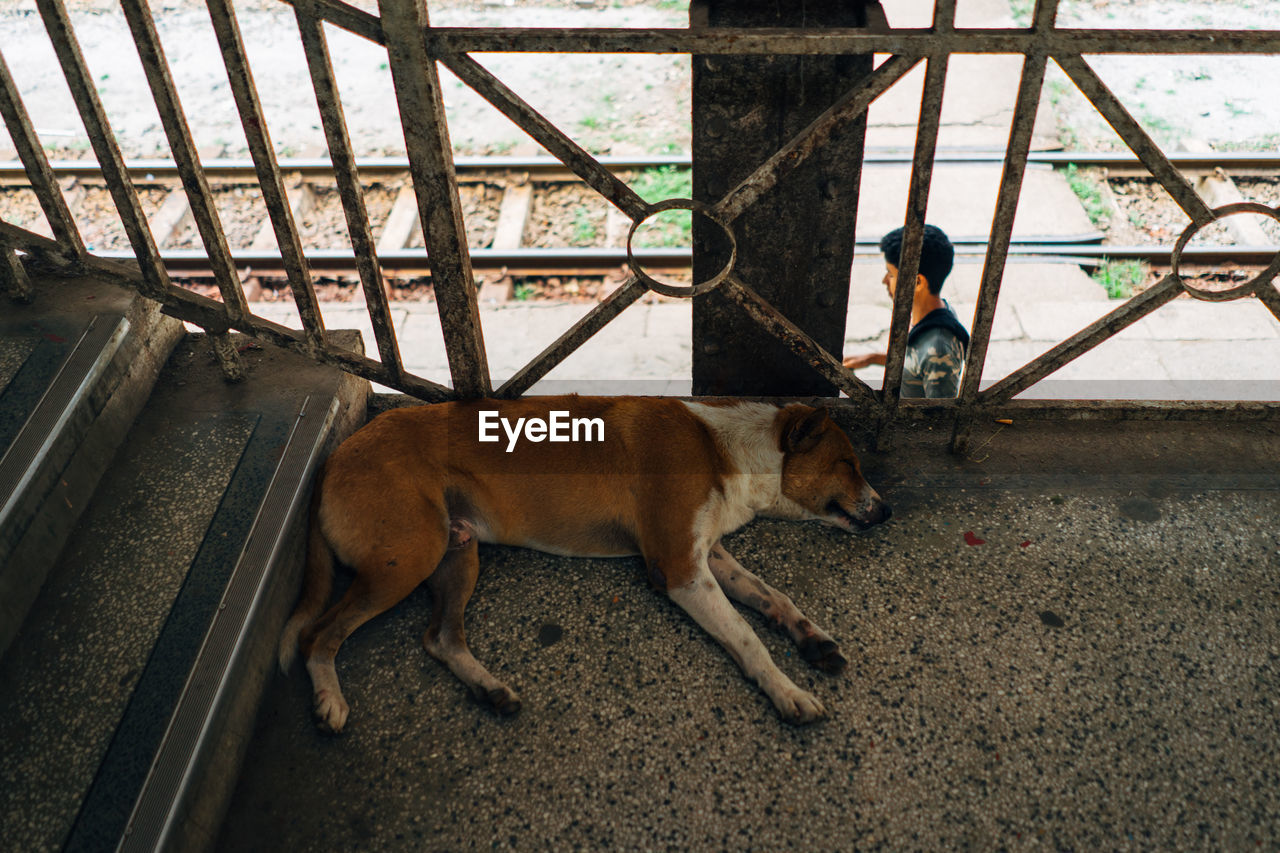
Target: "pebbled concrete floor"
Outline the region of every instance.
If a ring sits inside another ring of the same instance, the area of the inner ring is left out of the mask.
[[[353,712],[347,734],[326,738],[310,725],[307,678],[299,668],[272,683],[220,843],[221,850],[694,849],[1276,849],[1280,834],[1280,426],[1263,424],[1027,424],[979,427],[968,458],[950,456],[943,430],[907,426],[885,454],[864,454],[864,469],[896,509],[891,523],[859,537],[808,523],[757,522],[725,540],[726,547],[840,640],[851,667],[833,678],[806,667],[785,639],[748,614],[783,670],[825,702],[831,718],[808,728],[787,727],[721,649],[676,607],[647,587],[639,560],[570,560],[505,547],[482,550],[483,574],[467,615],[471,646],[478,658],[523,693],[524,709],[510,720],[483,711],[419,645],[430,602],[424,589],[356,633],[337,662]]]

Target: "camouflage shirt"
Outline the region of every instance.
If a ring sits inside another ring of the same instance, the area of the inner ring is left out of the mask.
[[[901,391],[903,397],[945,398],[957,396],[969,337],[952,309],[948,305],[930,313],[912,328],[908,340]]]

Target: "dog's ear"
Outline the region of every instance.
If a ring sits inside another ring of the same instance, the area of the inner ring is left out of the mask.
[[[827,411],[822,408],[797,407],[790,411],[782,430],[781,447],[784,453],[799,453],[808,451],[817,445],[826,427],[829,416]]]

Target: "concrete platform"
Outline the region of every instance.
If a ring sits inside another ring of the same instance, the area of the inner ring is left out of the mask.
[[[927,221],[941,228],[952,240],[988,239],[1002,173],[1002,164],[943,164],[935,166],[932,176]],[[1048,166],[1032,166],[1027,169],[1012,233],[1015,239],[1030,237],[1076,237],[1097,232],[1061,174]],[[863,168],[857,223],[857,239],[876,241],[884,234],[904,224],[911,171],[909,166],[868,165]]]
[[[337,661],[353,711],[346,735],[320,736],[310,722],[309,688],[301,671],[274,679],[218,849],[694,849],[1271,849],[1280,843],[1280,727],[1280,598],[1275,594],[1280,542],[1270,521],[1280,515],[1280,431],[1273,425],[1176,424],[980,427],[969,459],[948,455],[945,435],[921,427],[903,436],[890,456],[862,456],[868,477],[896,507],[892,522],[861,537],[801,523],[760,522],[727,539],[726,547],[840,639],[851,663],[846,675],[831,678],[806,667],[787,642],[747,614],[783,669],[825,703],[832,716],[811,728],[788,728],[713,640],[646,584],[639,560],[569,560],[517,549],[483,548],[481,581],[468,612],[469,639],[477,657],[523,692],[525,709],[512,720],[490,716],[419,645],[430,602],[423,590],[355,633]]]

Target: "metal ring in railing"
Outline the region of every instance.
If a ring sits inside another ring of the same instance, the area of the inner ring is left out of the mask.
[[[636,277],[649,289],[664,295],[681,298],[688,298],[708,292],[719,286],[732,271],[736,261],[737,246],[732,227],[720,219],[707,204],[690,199],[672,198],[648,206],[644,217],[633,222],[627,237],[627,250],[628,264]],[[633,238],[638,228],[655,215],[668,210],[686,210],[702,215],[719,226],[729,242],[730,248],[729,258],[723,267],[708,280],[688,286],[673,285],[659,281],[644,271],[635,258],[633,248]]]
[[[1182,279],[1179,268],[1183,251],[1192,238],[1203,227],[1191,222],[1184,230],[1171,253],[1171,275],[1189,295],[1200,300],[1210,302],[1221,302],[1230,301],[1253,294],[1271,282],[1280,271],[1280,251],[1276,254],[1269,266],[1252,279],[1237,286],[1222,291],[1209,291],[1194,287]],[[1280,222],[1280,208],[1272,208],[1260,203],[1250,202],[1240,202],[1221,206],[1213,209],[1215,217],[1209,224],[1216,222],[1228,216],[1245,213],[1261,214]]]

